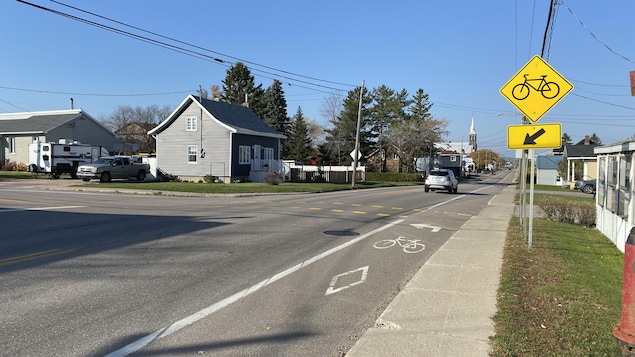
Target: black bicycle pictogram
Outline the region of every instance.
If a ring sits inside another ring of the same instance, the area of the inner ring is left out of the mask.
[[[519,84],[515,85],[512,90],[512,96],[517,100],[523,100],[527,98],[530,93],[530,89],[540,92],[545,99],[552,99],[558,96],[560,89],[559,85],[555,82],[548,82],[546,79],[547,75],[543,75],[539,78],[527,78],[528,74],[524,74],[524,82]],[[536,81],[540,81],[539,82],[537,87],[531,84]]]

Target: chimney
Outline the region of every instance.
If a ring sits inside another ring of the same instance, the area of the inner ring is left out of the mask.
[[[589,135],[585,135],[584,141],[584,145],[590,145],[590,137]]]
[[[71,96],[70,101],[70,106],[71,108],[69,109],[73,110],[74,108],[74,100]]]

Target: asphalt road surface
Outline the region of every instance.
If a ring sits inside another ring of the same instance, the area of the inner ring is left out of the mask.
[[[467,220],[478,213],[503,186],[497,184],[507,172],[496,176],[460,183],[458,195],[440,192],[424,193],[422,186],[350,191],[321,194],[295,194],[234,197],[181,197],[78,191],[48,190],[29,182],[0,182],[0,356],[195,356],[206,355],[243,356],[343,356],[426,260]]]

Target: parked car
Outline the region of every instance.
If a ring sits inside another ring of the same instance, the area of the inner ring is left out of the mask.
[[[574,189],[577,189],[585,193],[590,194],[594,194],[596,191],[596,181],[597,180],[594,179],[590,180],[579,180],[575,181],[574,185]]]
[[[98,159],[93,163],[79,166],[76,175],[84,181],[89,181],[94,178],[100,179],[101,182],[110,182],[112,178],[121,178],[126,179],[133,177],[140,181],[144,181],[149,170],[149,165],[145,163],[139,162],[137,157],[123,156],[106,156]]]
[[[458,180],[454,174],[452,170],[446,169],[435,169],[430,172],[425,181],[424,188],[425,192],[440,190],[446,190],[451,193],[458,193]]]

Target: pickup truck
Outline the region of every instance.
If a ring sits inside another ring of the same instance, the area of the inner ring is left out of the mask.
[[[77,176],[84,181],[89,181],[97,177],[102,182],[109,182],[114,178],[126,179],[133,177],[140,181],[144,181],[149,170],[149,165],[144,163],[138,162],[136,158],[128,156],[105,156],[99,158],[93,163],[79,166],[77,170]]]

